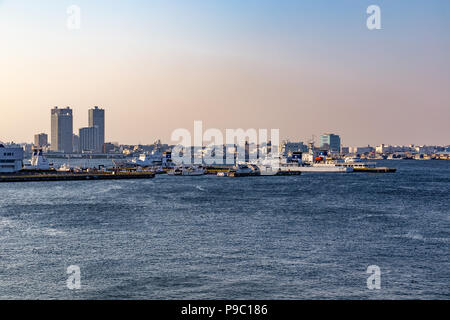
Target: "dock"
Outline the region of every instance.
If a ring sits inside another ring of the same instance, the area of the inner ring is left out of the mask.
[[[361,172],[380,173],[395,173],[396,171],[396,169],[395,168],[379,167],[371,168],[365,167],[354,167],[352,171],[356,173]]]
[[[155,173],[151,172],[120,172],[108,171],[110,172],[82,173],[43,173],[29,174],[31,173],[4,175],[0,176],[0,183],[5,182],[27,182],[50,181],[79,181],[102,180],[114,180],[137,179],[150,179],[155,177]]]

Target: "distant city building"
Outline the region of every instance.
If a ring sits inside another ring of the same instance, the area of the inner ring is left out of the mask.
[[[99,143],[98,126],[93,126],[95,127],[80,128],[79,132],[80,134],[80,152],[98,152],[99,148]]]
[[[349,153],[354,154],[365,154],[374,152],[376,150],[373,147],[369,146],[365,147],[350,147],[349,149]]]
[[[114,153],[116,149],[116,145],[112,143],[105,143],[103,144],[102,153]]]
[[[327,151],[333,152],[340,153],[341,149],[341,140],[339,135],[331,134],[332,133],[327,133],[320,136],[320,149],[329,150]]]
[[[73,119],[72,110],[68,107],[64,109],[60,109],[56,107],[51,110],[51,150],[54,151],[69,153],[72,153],[73,149]]]
[[[105,113],[104,109],[101,109],[97,107],[99,106],[95,106],[94,108],[89,110],[88,117],[88,126],[91,127],[97,126],[98,128],[98,141],[97,150],[95,151],[101,152],[103,148],[103,146],[105,142]]]
[[[290,156],[295,152],[308,152],[308,147],[302,142],[284,142],[282,146],[282,150],[281,152],[286,156]]]
[[[48,135],[44,133],[39,133],[34,136],[34,146],[41,148],[47,146],[48,144]]]
[[[420,154],[428,154],[433,153],[437,151],[437,147],[435,146],[416,146],[415,149],[416,152]]]
[[[408,152],[412,153],[419,152],[419,151],[421,147],[414,147],[414,145],[404,146],[394,146],[382,144],[375,148],[375,152],[379,154],[398,153],[403,153]],[[431,149],[434,150],[434,149],[435,148]]]
[[[99,128],[96,126],[93,127],[79,128],[79,148],[80,152],[97,152],[99,149],[99,133],[98,135]]]
[[[73,152],[75,153],[79,153],[80,151],[80,139],[78,135],[74,134],[73,135]]]

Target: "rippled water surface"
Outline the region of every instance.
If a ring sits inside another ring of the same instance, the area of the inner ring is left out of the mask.
[[[450,161],[385,161],[380,164],[398,168],[396,174],[308,174],[290,177],[219,178],[214,176],[194,177],[173,177],[160,175],[151,180],[103,181],[88,181],[0,184],[0,298],[7,299],[129,299],[322,299],[347,298],[356,299],[429,298],[450,299]],[[381,290],[368,290],[366,269],[369,265],[378,265],[381,269]],[[81,266],[81,290],[68,290],[66,268],[71,265]]]

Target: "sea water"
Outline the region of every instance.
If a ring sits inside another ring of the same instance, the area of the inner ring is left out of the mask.
[[[397,167],[397,173],[305,174],[300,176],[227,178],[212,176],[190,177],[160,175],[148,180],[32,182],[0,184],[0,299],[403,299],[450,299],[450,161],[379,161],[379,165]],[[377,265],[380,271],[380,289],[369,290],[367,267]],[[80,289],[70,289],[67,283],[69,266],[79,266]]]

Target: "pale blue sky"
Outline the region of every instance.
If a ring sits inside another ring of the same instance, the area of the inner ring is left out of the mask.
[[[284,139],[303,140],[326,131],[333,131],[343,136],[344,143],[351,145],[387,143],[448,144],[450,109],[450,35],[450,1],[362,0],[305,1],[231,0],[223,1],[165,0],[158,1],[54,0],[0,0],[0,84],[2,88],[0,96],[0,140],[31,141],[33,134],[41,131],[50,132],[49,109],[55,105],[73,107],[75,116],[74,129],[86,125],[88,108],[98,104],[107,110],[107,139],[127,143],[149,143],[157,138],[168,139],[172,130],[181,127],[191,128],[193,120],[203,120],[206,127],[231,128],[279,128]],[[370,31],[366,28],[366,9],[371,3],[381,6],[382,30]],[[81,30],[71,31],[66,29],[67,7],[73,3],[81,8]],[[145,122],[154,117],[160,120],[150,126]],[[132,116],[133,126],[123,121]]]

